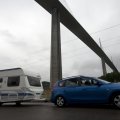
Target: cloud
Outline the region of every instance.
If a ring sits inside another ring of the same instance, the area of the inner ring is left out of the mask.
[[[83,63],[85,64],[80,65],[80,62],[79,64],[80,60],[78,63],[78,61],[74,62],[73,67],[72,65],[72,70],[77,72],[76,73],[76,74],[81,75],[94,76],[99,76],[101,73],[101,68],[100,63],[101,65],[100,61],[94,61],[96,60],[89,61],[91,60],[87,61],[87,60]]]
[[[51,33],[51,15],[33,0],[18,0],[20,1],[12,0],[5,0],[0,2],[0,33],[0,65],[1,69],[9,67],[22,67],[33,71],[34,72],[40,73],[44,80],[50,80],[50,55]],[[96,55],[81,41],[67,29],[62,25],[61,26],[62,51],[63,75],[65,77],[75,75],[101,76],[102,72],[101,67],[101,63],[100,58]],[[120,19],[119,12],[120,14],[119,5],[120,1],[108,0],[92,0],[92,2],[87,0],[67,0],[66,3],[62,0],[65,5],[67,2],[68,9],[71,9],[72,13],[83,27],[90,33],[94,32],[119,23]],[[120,27],[119,27],[95,34],[92,34],[92,36],[97,42],[100,37],[105,51],[109,57],[112,56],[114,63],[120,71],[120,65],[119,58],[120,60],[119,51],[119,36],[118,40],[114,38],[119,35]],[[113,38],[113,41],[109,39]]]

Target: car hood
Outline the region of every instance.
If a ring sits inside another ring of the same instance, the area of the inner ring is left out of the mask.
[[[107,87],[114,88],[119,88],[120,90],[120,83],[110,83],[105,85],[107,85]]]

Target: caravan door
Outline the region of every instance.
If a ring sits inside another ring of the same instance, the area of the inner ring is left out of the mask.
[[[2,87],[3,79],[1,77],[0,80],[0,90]]]
[[[8,91],[6,89],[6,83],[7,77],[3,77],[5,78],[0,78],[0,100],[1,102],[5,102],[8,101]]]
[[[17,101],[18,99],[18,95],[20,80],[20,76],[15,76],[11,77],[8,77],[7,84],[8,90],[9,88],[8,95],[8,101]]]

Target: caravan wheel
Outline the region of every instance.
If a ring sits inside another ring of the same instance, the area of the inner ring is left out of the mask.
[[[4,103],[0,102],[0,106]]]
[[[16,102],[16,105],[19,106],[21,105],[21,102]]]

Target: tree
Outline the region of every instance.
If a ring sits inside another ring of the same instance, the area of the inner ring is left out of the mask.
[[[109,72],[106,76],[102,76],[98,78],[104,79],[110,82],[120,82],[120,73],[112,72],[110,74]]]

